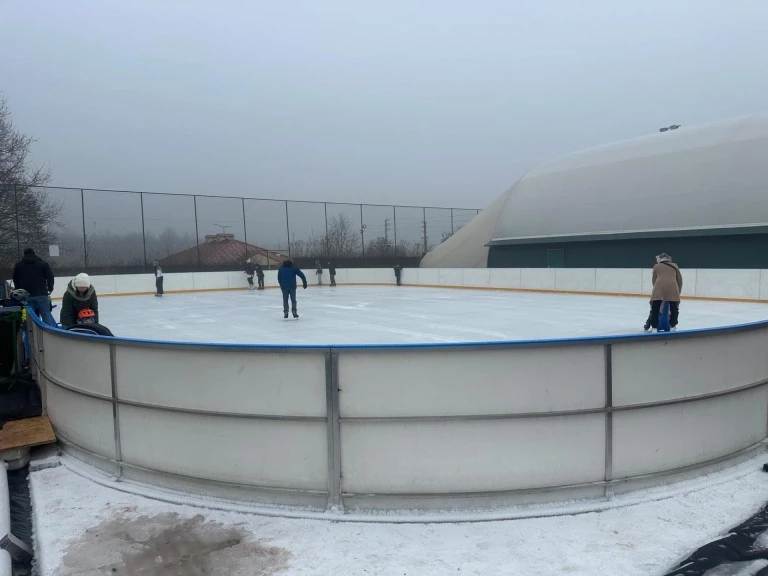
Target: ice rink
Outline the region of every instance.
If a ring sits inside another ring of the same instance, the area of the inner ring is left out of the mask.
[[[299,320],[283,319],[281,295],[275,288],[262,291],[229,291],[183,294],[166,294],[162,299],[151,295],[100,297],[100,321],[118,336],[147,339],[200,342],[274,344],[366,344],[472,342],[561,338],[642,333],[649,306],[647,298],[406,287],[357,286],[311,287],[306,290],[298,289]],[[739,324],[768,319],[768,304],[683,300],[680,310],[680,330]]]

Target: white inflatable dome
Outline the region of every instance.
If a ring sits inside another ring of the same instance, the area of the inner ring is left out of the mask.
[[[766,226],[768,218],[768,115],[756,115],[704,125],[686,127],[572,153],[541,166],[526,174],[498,199],[453,236],[430,252],[422,260],[421,267],[487,267],[489,246],[523,242],[552,241],[587,236],[599,239],[601,235],[682,230]]]

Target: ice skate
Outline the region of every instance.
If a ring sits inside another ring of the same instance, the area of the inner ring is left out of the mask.
[[[296,320],[297,318],[298,320],[299,316],[296,310],[294,310],[293,312],[293,316]],[[287,318],[287,314],[286,312],[286,316]]]
[[[289,315],[288,311],[284,311],[284,317],[286,320],[289,316]]]
[[[156,293],[155,296],[157,297],[161,297],[164,295],[162,294]]]
[[[645,333],[651,331],[651,326],[649,322],[646,322],[643,329]]]

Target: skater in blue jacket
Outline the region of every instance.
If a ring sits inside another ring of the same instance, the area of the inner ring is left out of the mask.
[[[304,274],[299,268],[294,266],[292,260],[286,260],[278,271],[278,283],[282,292],[283,300],[284,318],[288,318],[288,314],[289,310],[288,305],[289,297],[291,301],[293,317],[298,318],[296,299],[296,295],[297,283],[296,278],[297,276],[302,279],[304,289],[307,289],[307,280]]]

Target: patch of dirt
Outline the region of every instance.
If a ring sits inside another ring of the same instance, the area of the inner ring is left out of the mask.
[[[135,576],[193,576],[197,575],[272,576],[285,571],[289,565],[290,553],[284,549],[265,545],[240,528],[206,520],[203,516],[182,517],[174,513],[148,517],[128,518],[124,516],[110,518],[91,528],[80,538],[69,543],[62,560],[59,576]]]

